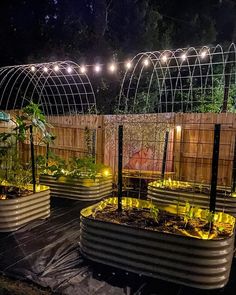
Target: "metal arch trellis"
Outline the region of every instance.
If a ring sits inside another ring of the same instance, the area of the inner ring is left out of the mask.
[[[87,114],[92,114],[97,113],[95,96],[93,88],[88,76],[80,71],[80,66],[74,62],[70,61],[59,61],[55,62],[52,62],[36,64],[28,64],[24,65],[8,66],[0,68],[0,110],[20,109],[26,105],[31,101],[40,104],[45,115],[64,115]]]
[[[220,44],[213,47],[204,46],[200,48],[191,47],[174,50],[168,50],[149,52],[143,52],[136,55],[130,62],[131,67],[127,68],[122,81],[119,97],[118,106],[118,113],[143,113],[188,112],[208,112],[235,111],[236,103],[235,99],[236,95],[236,46],[232,43],[228,48],[224,49]]]

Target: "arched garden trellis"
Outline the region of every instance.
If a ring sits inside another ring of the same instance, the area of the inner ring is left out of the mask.
[[[71,61],[59,61],[55,62],[9,66],[0,68],[0,109],[4,110],[13,109],[20,109],[32,101],[40,105],[45,115],[66,115],[75,114],[96,113],[96,103],[93,88],[89,79],[85,73],[81,73],[79,65]]]
[[[118,111],[121,113],[148,113],[153,112],[157,113],[172,112],[217,112],[235,109],[236,79],[236,71],[235,67],[236,57],[236,48],[235,44],[231,44],[226,50],[221,46],[209,47],[205,46],[200,48],[196,48],[192,47],[174,50],[168,50],[138,53],[130,62],[131,67],[128,67],[122,81],[118,105]]]

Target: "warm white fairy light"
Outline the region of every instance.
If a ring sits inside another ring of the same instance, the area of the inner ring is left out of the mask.
[[[206,51],[202,51],[201,54],[201,58],[205,58],[207,54],[207,52]]]
[[[70,73],[72,72],[72,67],[69,66],[67,69],[67,72]]]
[[[167,56],[165,55],[164,54],[161,58],[162,62],[166,62],[167,60]]]
[[[182,60],[185,61],[187,59],[187,55],[185,53],[181,55]]]
[[[128,62],[126,62],[125,66],[128,70],[129,69],[132,67],[132,64],[129,60]]]
[[[176,126],[176,131],[179,132],[181,132],[181,126],[179,125]]]
[[[44,67],[43,70],[45,73],[48,72],[48,68],[46,67]]]
[[[146,58],[143,62],[144,65],[147,66],[149,65],[149,60]]]
[[[31,66],[31,71],[33,72],[37,71],[36,70],[35,66]]]
[[[87,72],[86,71],[86,68],[83,64],[80,68],[80,72],[83,73]]]
[[[94,70],[97,74],[98,73],[101,71],[101,67],[98,63],[96,66],[95,64]]]
[[[115,64],[113,63],[111,64],[110,64],[108,68],[110,72],[115,72],[117,68]]]
[[[59,66],[57,65],[54,66],[54,71],[57,72],[59,71]]]

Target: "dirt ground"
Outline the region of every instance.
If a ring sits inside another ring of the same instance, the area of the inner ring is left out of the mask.
[[[56,294],[49,291],[50,290],[40,288],[32,284],[24,282],[18,280],[14,280],[10,278],[8,278],[2,275],[0,275],[0,295],[47,295]]]

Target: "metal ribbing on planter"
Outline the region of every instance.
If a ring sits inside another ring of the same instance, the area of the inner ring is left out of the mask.
[[[82,211],[81,224],[81,250],[84,256],[91,260],[137,273],[181,284],[202,289],[212,289],[221,288],[225,286],[228,280],[233,256],[234,242],[234,236],[220,240],[206,240],[196,239],[189,237],[153,231],[100,221],[83,216]]]
[[[103,198],[112,194],[112,176],[102,178],[102,177],[94,179],[96,180],[88,179],[91,185],[86,185],[83,179],[74,179],[62,181],[53,176],[46,175],[42,175],[40,178],[40,183],[46,185],[50,187],[52,197],[57,197],[66,198],[83,201],[94,201],[99,200]]]
[[[14,199],[4,200],[0,202],[0,232],[9,232],[14,231],[18,229],[29,222],[40,218],[44,219],[50,216],[50,193],[49,189],[44,191],[38,192],[32,194],[28,196],[21,197]]]
[[[147,197],[152,200],[158,204],[177,204],[177,202],[184,205],[188,201],[191,205],[195,206],[199,206],[201,208],[208,209],[209,207],[210,196],[206,194],[200,193],[179,191],[175,190],[168,190],[164,188],[160,188],[155,186],[155,182],[148,183],[148,192]],[[225,196],[217,194],[216,201],[216,211],[221,211],[232,215],[236,218],[236,198],[229,196]]]

